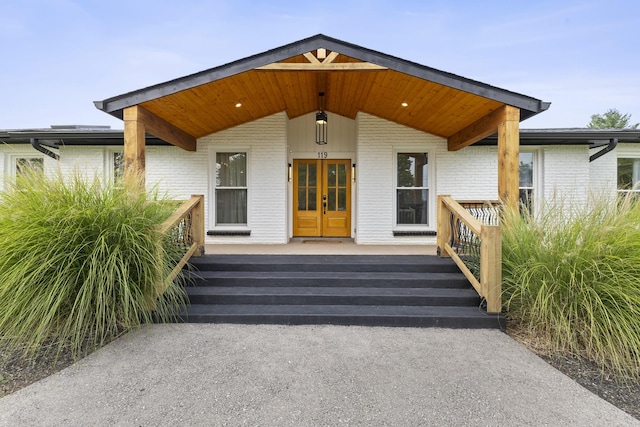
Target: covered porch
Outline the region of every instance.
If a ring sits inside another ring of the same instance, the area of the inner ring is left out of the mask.
[[[352,243],[296,243],[291,237],[332,236],[355,238],[355,242],[387,242],[374,233],[392,236],[436,236],[441,256],[452,256],[480,295],[488,301],[488,312],[499,312],[500,259],[499,230],[477,221],[443,191],[468,174],[468,164],[456,169],[456,155],[443,155],[460,151],[489,136],[497,134],[497,148],[489,176],[495,176],[495,193],[481,197],[517,210],[519,201],[519,122],[548,109],[549,103],[324,36],[319,35],[215,68],[94,103],[97,108],[124,120],[124,175],[144,179],[147,160],[146,137],[151,134],[187,152],[210,151],[207,189],[200,215],[211,238],[203,243],[226,242],[207,246],[210,251],[226,245],[230,250],[237,241],[221,237],[248,237],[241,253],[263,250],[303,251],[337,253],[364,250]],[[463,233],[482,254],[479,267],[465,267],[466,253],[458,253]],[[447,159],[450,171],[433,183],[433,166],[422,177],[416,170],[434,159]],[[404,240],[375,251],[394,250],[419,242],[420,251],[433,251],[432,240]],[[407,186],[397,178],[401,156],[410,163],[410,182]],[[402,205],[399,197],[402,191],[424,196],[415,207]],[[222,178],[218,172],[233,162],[244,166]],[[178,158],[170,169],[189,175],[182,164]],[[221,214],[233,203],[240,205],[231,215]],[[271,245],[257,246],[268,240],[264,235],[276,233]],[[323,184],[318,184],[321,174],[331,177]],[[395,145],[393,139],[401,133],[404,140]],[[411,228],[396,227],[409,222]],[[171,179],[172,173],[168,171],[164,179]]]

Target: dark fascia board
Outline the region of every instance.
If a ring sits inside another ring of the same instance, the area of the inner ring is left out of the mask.
[[[521,121],[548,109],[551,104],[537,99],[429,67],[329,37],[321,34],[217,67],[103,100],[94,102],[96,108],[122,119],[122,109],[215,81],[277,62],[321,48],[327,49],[366,62],[381,66],[419,78],[477,95],[519,108],[521,112]]]
[[[583,128],[551,129],[520,129],[520,145],[587,145],[596,146],[600,143],[608,142],[610,139],[617,138],[620,143],[640,143],[640,130],[632,129],[601,129]],[[475,144],[480,146],[497,145],[497,135],[494,134],[482,140]]]
[[[44,142],[51,142],[57,146],[85,145],[90,146],[115,145],[113,146],[124,145],[124,130],[118,130],[80,131],[63,131],[55,130],[40,129],[36,130],[14,130],[4,131],[0,130],[0,141],[10,144],[30,144],[31,139],[34,138]],[[170,145],[170,144],[154,136],[146,134],[146,145]]]

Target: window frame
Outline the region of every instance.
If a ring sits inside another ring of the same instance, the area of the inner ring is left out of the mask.
[[[249,147],[237,146],[231,147],[216,147],[210,151],[211,159],[210,164],[211,164],[209,181],[210,185],[211,204],[210,205],[210,224],[213,224],[213,228],[232,229],[236,229],[245,230],[249,228],[250,223],[250,219],[249,215],[250,211],[250,152]],[[218,223],[217,208],[217,190],[237,190],[246,190],[246,223]],[[228,154],[231,153],[245,153],[245,186],[217,186],[217,154]]]
[[[543,165],[543,156],[542,149],[538,147],[525,146],[527,147],[520,146],[519,154],[524,153],[530,153],[533,155],[532,176],[532,187],[524,187],[520,186],[520,180],[519,183],[519,192],[524,189],[530,189],[532,197],[531,198],[532,208],[531,213],[535,213],[540,208],[540,204],[535,202],[543,199],[542,190],[543,192],[543,173],[542,169]]]
[[[42,159],[43,169],[43,174],[47,175],[46,174],[46,162],[45,155],[37,152],[23,151],[14,152],[6,153],[6,162],[5,169],[8,173],[9,179],[5,183],[5,187],[6,189],[10,182],[15,182],[18,173],[17,162],[18,159],[26,158],[31,159]]]
[[[392,189],[393,193],[393,231],[431,231],[435,230],[435,206],[436,202],[435,173],[435,157],[432,150],[421,147],[409,147],[400,146],[393,149]],[[428,194],[427,201],[427,224],[402,224],[398,223],[398,190],[402,189],[423,190],[427,190]],[[427,187],[402,187],[398,186],[398,156],[401,154],[416,154],[421,153],[426,155],[428,168],[427,175]]]

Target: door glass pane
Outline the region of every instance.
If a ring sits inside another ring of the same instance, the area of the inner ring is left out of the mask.
[[[346,186],[346,165],[344,164],[339,164],[338,167],[338,185],[342,187]]]
[[[306,188],[302,187],[304,188],[298,188],[298,210],[301,211],[305,211],[307,206],[307,201],[306,197],[307,195]]]
[[[336,211],[336,189],[334,188],[329,188],[328,191],[328,211]]]
[[[315,164],[309,164],[308,167],[308,186],[313,187],[317,186],[317,165]]]
[[[301,186],[306,186],[307,180],[307,165],[305,164],[298,164],[298,185]]]
[[[339,188],[338,191],[338,210],[341,211],[346,211],[347,209],[347,192],[346,188]]]
[[[309,188],[308,191],[308,211],[315,211],[317,208],[317,192],[315,188]]]
[[[331,187],[335,187],[336,185],[336,164],[328,164],[328,178],[327,176],[328,182],[328,186]]]
[[[397,189],[397,224],[419,224],[428,225],[428,190],[424,189],[412,190],[414,189]]]

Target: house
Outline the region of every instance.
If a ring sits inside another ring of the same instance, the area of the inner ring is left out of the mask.
[[[437,194],[464,200],[501,200],[514,206],[522,197],[538,200],[558,195],[584,204],[592,191],[626,191],[640,180],[640,130],[554,129],[520,129],[520,122],[548,110],[550,103],[320,35],[195,74],[94,103],[98,109],[124,120],[124,131],[105,127],[55,126],[50,129],[0,131],[0,180],[8,180],[28,164],[47,172],[58,168],[69,174],[74,168],[111,177],[144,170],[146,181],[182,200],[193,194],[205,195],[205,227],[208,243],[282,244],[294,237],[352,237],[357,244],[435,244]]]

